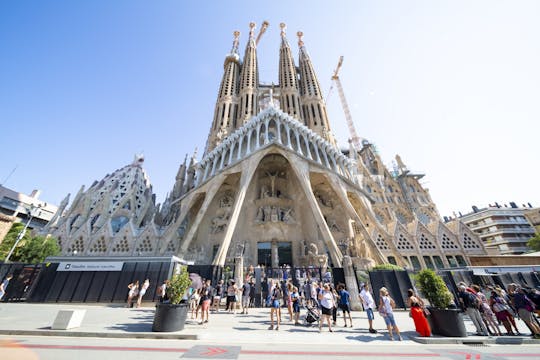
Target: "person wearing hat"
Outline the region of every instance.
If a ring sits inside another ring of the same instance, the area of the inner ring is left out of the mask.
[[[395,302],[390,296],[388,291],[386,287],[382,287],[380,290],[379,303],[379,312],[384,319],[387,326],[388,331],[390,340],[394,340],[393,333],[394,331],[398,337],[401,342],[402,338],[399,329],[395,321],[393,310],[395,306]]]

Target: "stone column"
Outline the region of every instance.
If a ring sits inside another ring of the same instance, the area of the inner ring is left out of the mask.
[[[348,255],[344,255],[343,258],[343,263],[342,263],[344,271],[345,279],[345,283],[348,291],[350,295],[351,310],[362,310],[362,306],[359,299],[359,291],[354,270],[352,263],[352,259]]]
[[[238,288],[241,288],[243,285],[243,277],[244,279],[243,272],[243,258],[242,256],[238,256],[236,257],[235,258],[235,265],[234,276],[235,282]]]
[[[271,265],[274,269],[279,267],[279,260],[278,249],[278,245],[276,240],[272,240],[271,245]]]

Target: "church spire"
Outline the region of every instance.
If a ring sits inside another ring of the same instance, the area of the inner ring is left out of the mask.
[[[303,34],[300,30],[297,34],[299,39],[298,42],[299,47],[300,91],[300,95],[304,120],[308,127],[309,127],[335,146],[336,142],[331,132],[326,109],[323,99],[320,85],[316,76],[313,66],[302,39]]]
[[[250,118],[258,113],[258,88],[259,82],[257,58],[255,34],[255,23],[251,22],[250,25],[250,33],[244,56],[244,60],[240,74],[239,104],[238,123],[235,127],[238,127],[249,120]]]
[[[240,58],[238,52],[238,47],[240,31],[233,31],[234,38],[231,52],[226,56],[224,64],[224,71],[215,107],[213,122],[207,142],[206,152],[210,151],[220,143],[224,137],[231,133],[237,127],[236,119],[238,108],[238,81],[240,69]]]
[[[302,120],[300,109],[300,101],[298,87],[298,78],[296,68],[290,47],[286,37],[286,24],[282,23],[280,24],[281,32],[281,41],[279,61],[279,75],[280,97],[280,106],[282,110],[298,120]]]

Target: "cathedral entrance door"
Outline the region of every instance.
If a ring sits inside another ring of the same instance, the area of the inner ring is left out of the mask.
[[[292,265],[292,243],[290,242],[278,242],[278,252],[279,266],[286,265]]]
[[[271,267],[272,265],[272,246],[271,242],[258,242],[257,245],[257,263],[261,265],[265,265],[265,267]]]

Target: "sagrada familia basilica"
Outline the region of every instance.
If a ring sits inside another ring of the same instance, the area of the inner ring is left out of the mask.
[[[486,255],[482,242],[459,219],[444,224],[428,192],[419,181],[423,175],[412,173],[397,155],[393,169],[387,169],[371,143],[365,140],[356,148],[352,142],[344,149],[340,149],[333,135],[319,82],[300,32],[298,36],[298,62],[295,61],[283,23],[279,51],[279,84],[268,85],[259,81],[257,43],[268,24],[264,23],[257,37],[254,24],[250,24],[250,30],[243,57],[239,53],[239,32],[235,32],[232,49],[224,60],[224,71],[204,152],[199,160],[196,152],[179,167],[174,187],[162,205],[157,205],[149,179],[143,168],[144,159],[140,157],[85,189],[84,185],[68,207],[69,194],[45,230],[59,240],[63,255],[90,256],[152,256],[175,255],[198,264],[224,265],[241,256],[245,264],[308,266],[342,266],[345,257],[358,267],[367,269],[375,264],[391,263],[410,268],[437,268],[468,265],[468,255]]]

